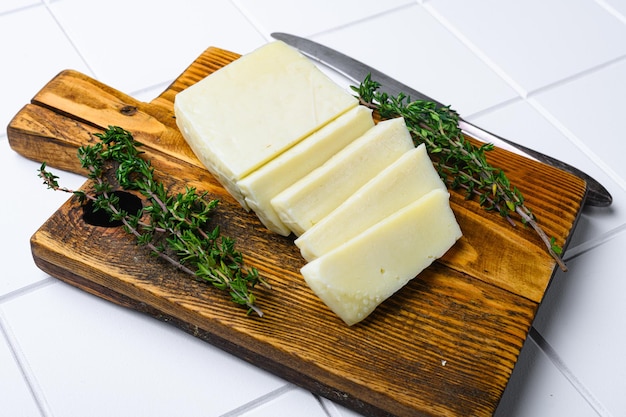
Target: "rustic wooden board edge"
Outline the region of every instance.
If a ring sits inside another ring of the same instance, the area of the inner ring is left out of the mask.
[[[386,410],[381,408],[374,402],[369,402],[351,395],[347,392],[338,390],[335,386],[325,384],[307,374],[287,366],[283,363],[261,355],[253,350],[244,347],[216,334],[186,322],[151,305],[136,300],[120,292],[115,291],[75,274],[50,262],[41,256],[33,256],[38,268],[65,283],[102,299],[151,317],[179,329],[192,336],[200,339],[234,356],[266,371],[282,378],[291,383],[362,414],[375,417],[394,416]]]

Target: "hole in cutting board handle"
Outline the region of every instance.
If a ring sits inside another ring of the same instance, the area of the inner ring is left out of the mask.
[[[83,207],[83,220],[88,224],[93,226],[108,227],[118,227],[122,225],[122,221],[112,221],[109,214],[103,210],[93,211],[93,205],[92,201],[88,201]],[[133,214],[142,209],[143,205],[141,199],[135,195],[124,191],[116,191],[112,192],[119,198],[120,207],[127,212]]]

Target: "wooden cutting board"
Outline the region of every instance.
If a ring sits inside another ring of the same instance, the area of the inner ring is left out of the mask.
[[[85,221],[81,205],[72,197],[33,234],[31,244],[35,264],[46,272],[66,282],[111,301],[145,313],[172,324],[239,357],[307,389],[366,415],[431,416],[492,416],[509,379],[536,312],[557,267],[534,232],[520,224],[513,228],[497,214],[487,212],[453,191],[450,201],[465,236],[442,258],[378,308],[366,321],[348,328],[308,289],[298,270],[304,263],[291,239],[268,232],[252,213],[245,213],[201,165],[176,129],[173,111],[175,94],[238,57],[235,53],[209,47],[161,96],[145,104],[75,71],[64,71],[52,80],[9,122],[8,136],[11,147],[23,156],[55,167],[84,174],[75,155],[77,147],[95,142],[91,134],[114,124],[131,131],[144,147],[161,180],[175,192],[192,185],[222,200],[216,221],[226,234],[236,238],[245,259],[271,282],[273,290],[256,289],[264,317],[246,316],[243,309],[231,304],[224,294],[169,268],[146,253],[120,228],[95,226]],[[547,233],[566,245],[583,205],[587,185],[578,178],[500,149],[489,154],[493,165],[503,168],[513,183],[519,187]]]

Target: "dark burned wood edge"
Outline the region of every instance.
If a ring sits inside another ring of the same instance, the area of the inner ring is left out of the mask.
[[[571,242],[573,233],[575,230],[581,217],[589,192],[589,188],[585,180],[585,188],[584,193],[579,203],[579,207],[577,211],[571,227],[567,237],[562,248],[564,254],[565,252]],[[558,266],[556,266],[554,271],[558,270]]]
[[[393,417],[394,415],[378,407],[374,404],[365,402],[331,386],[320,382],[308,375],[290,367],[287,363],[271,359],[199,327],[185,322],[146,303],[138,301],[122,293],[118,292],[89,280],[33,254],[33,259],[38,268],[65,283],[103,299],[123,307],[128,308],[156,319],[164,323],[173,325],[183,331],[274,375],[278,376],[293,384],[362,414],[374,417]]]
[[[562,254],[564,255],[571,242],[572,238],[582,214],[589,191],[586,180],[584,193],[579,203],[579,206],[576,212],[576,215],[572,223],[570,230],[564,243],[562,246]],[[561,270],[558,264],[555,264],[551,275],[547,282],[545,290],[543,291],[543,295],[542,299],[538,302],[538,307],[540,306],[557,273]],[[527,335],[528,338],[528,332]]]

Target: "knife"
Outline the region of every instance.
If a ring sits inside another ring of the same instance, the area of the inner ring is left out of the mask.
[[[270,35],[274,38],[284,42],[297,49],[306,56],[328,67],[341,74],[358,85],[369,75],[375,81],[382,85],[379,90],[393,96],[403,93],[413,100],[423,100],[433,102],[440,106],[445,105],[365,64],[335,50],[310,40],[286,33],[275,32]],[[504,138],[479,127],[459,117],[459,128],[467,134],[483,142],[496,144],[504,143],[521,151],[524,155],[541,162],[550,165],[577,176],[586,181],[587,193],[585,201],[586,206],[607,207],[612,204],[612,197],[608,190],[592,177],[580,170],[564,162]]]

